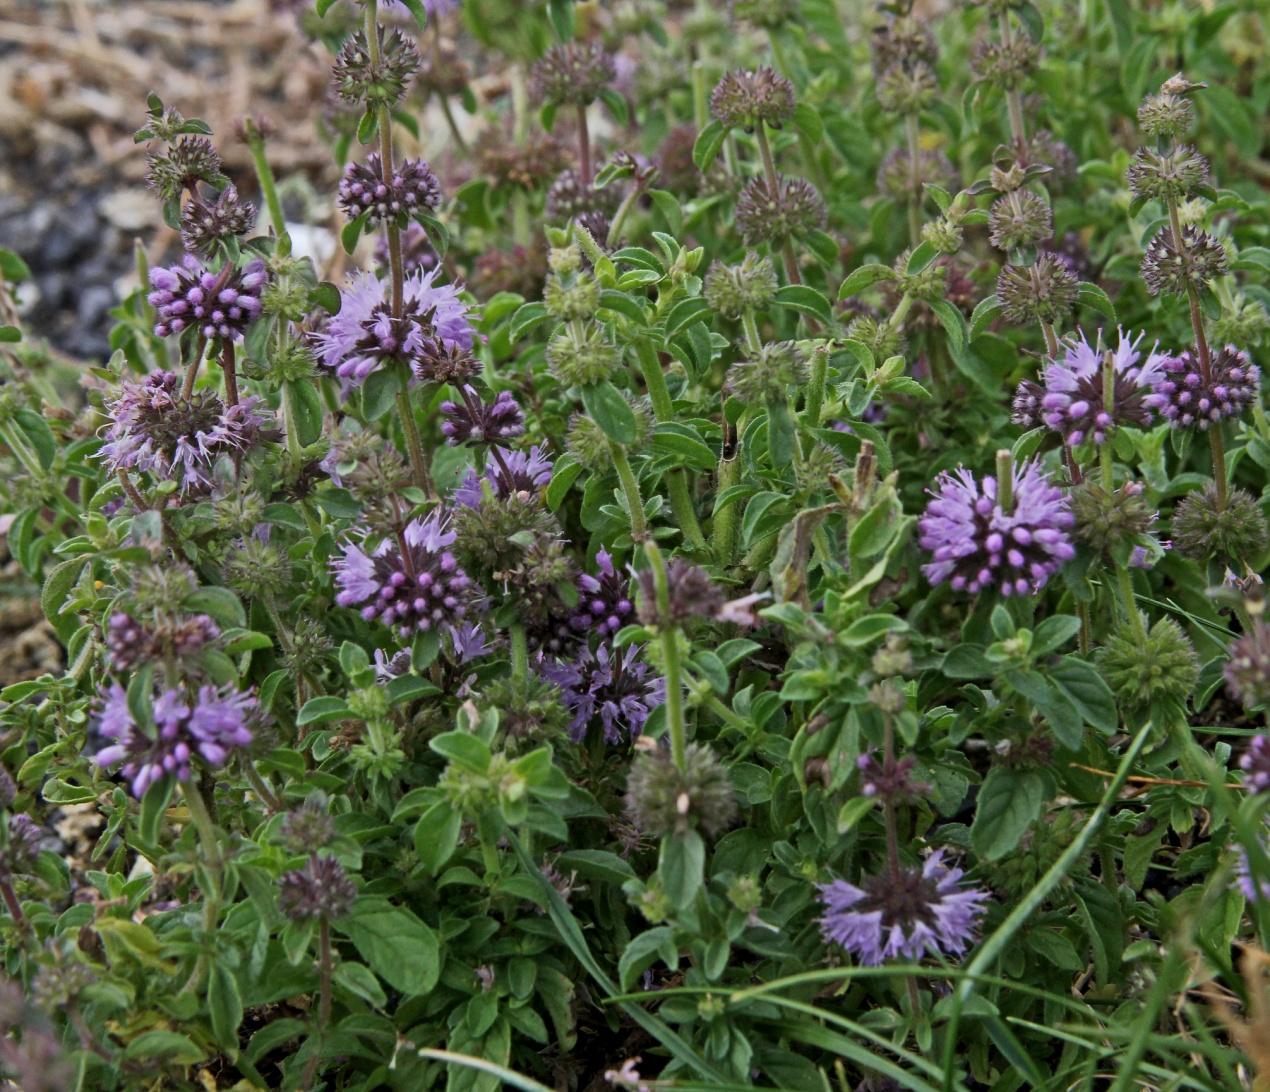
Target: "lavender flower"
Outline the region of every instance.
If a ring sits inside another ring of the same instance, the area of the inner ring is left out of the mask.
[[[582,634],[596,633],[603,639],[612,637],[625,625],[634,620],[635,608],[630,596],[630,581],[626,573],[617,571],[607,550],[601,548],[596,554],[597,576],[583,573],[577,577],[578,604],[570,619],[570,627]]]
[[[944,864],[942,849],[928,854],[922,868],[901,868],[896,876],[885,873],[863,879],[861,888],[842,880],[819,886],[825,911],[819,922],[825,941],[837,943],[854,955],[861,964],[872,967],[894,958],[918,959],[927,953],[937,956],[960,956],[974,941],[975,927],[989,895],[980,889],[958,887],[964,871]]]
[[[418,271],[405,278],[403,312],[399,319],[393,318],[383,283],[370,273],[354,274],[343,292],[340,312],[332,317],[325,331],[315,336],[320,361],[349,386],[359,385],[391,359],[413,363],[434,335],[444,346],[470,350],[474,340],[466,306],[459,298],[455,284],[434,285],[439,270]]]
[[[284,873],[280,880],[279,907],[284,915],[294,921],[318,918],[334,919],[342,917],[350,911],[357,897],[357,889],[336,857],[311,855],[301,868]]]
[[[483,474],[479,475],[475,470],[469,470],[453,494],[453,502],[464,507],[475,508],[480,505],[482,497],[482,482],[488,483],[494,496],[504,499],[520,492],[536,495],[551,481],[552,463],[540,446],[534,446],[528,452],[500,449],[501,460],[491,458],[487,463]]]
[[[615,650],[607,644],[601,644],[594,652],[585,645],[573,661],[542,660],[538,669],[542,676],[560,688],[566,706],[574,715],[569,731],[576,743],[582,741],[592,720],[599,717],[605,741],[614,744],[639,735],[650,713],[665,701],[665,681],[639,659],[637,645]]]
[[[1246,849],[1239,847],[1236,868],[1236,883],[1240,891],[1248,902],[1258,902],[1270,900],[1270,880],[1255,881],[1252,875],[1250,862]],[[1263,851],[1270,852],[1270,847],[1263,841],[1262,845]]]
[[[127,613],[121,611],[113,614],[107,623],[105,641],[112,667],[118,672],[130,671],[144,661],[163,656],[168,650],[181,658],[195,655],[220,635],[219,627],[210,616],[203,614],[190,616],[177,620],[165,620],[156,627],[144,626]]]
[[[336,603],[344,608],[360,605],[362,618],[395,627],[403,638],[438,628],[450,635],[461,624],[473,602],[474,592],[472,582],[449,549],[456,537],[445,515],[436,510],[429,517],[412,520],[397,539],[385,539],[370,555],[356,545],[346,546],[343,556],[332,561],[337,587]]]
[[[1204,430],[1226,418],[1238,416],[1259,396],[1260,370],[1243,351],[1230,344],[1212,354],[1207,383],[1195,354],[1187,349],[1176,357],[1164,357],[1160,363],[1161,372],[1153,392],[1146,401],[1175,427],[1197,427]]]
[[[382,161],[378,153],[371,153],[364,163],[349,163],[339,186],[338,198],[341,207],[350,220],[365,215],[368,223],[390,222],[403,228],[416,213],[434,210],[441,201],[440,184],[430,166],[422,160],[406,159],[387,181],[382,176]]]
[[[155,335],[163,338],[194,326],[204,337],[237,340],[261,311],[260,293],[267,279],[264,262],[257,258],[240,271],[229,263],[218,273],[209,272],[193,255],[187,255],[180,264],[169,268],[157,267],[150,271],[151,292],[147,298],[158,314],[154,329]]]
[[[1253,738],[1247,750],[1240,760],[1239,765],[1245,772],[1245,783],[1252,792],[1261,793],[1270,790],[1270,735],[1260,734]]]
[[[121,395],[105,408],[110,421],[104,432],[106,440],[99,452],[112,472],[124,469],[147,471],[159,479],[178,481],[183,490],[205,489],[211,485],[212,467],[221,456],[241,453],[269,434],[266,418],[257,409],[262,400],[250,395],[226,410],[219,398],[209,392],[199,390],[186,399],[181,392],[181,380],[173,372],[159,371],[136,383],[124,381]]]
[[[1229,658],[1224,670],[1228,692],[1246,707],[1251,709],[1270,701],[1270,627],[1258,619],[1249,630],[1231,643],[1229,650]]]
[[[499,392],[492,403],[482,403],[471,387],[461,387],[462,402],[446,401],[439,406],[443,417],[441,430],[448,444],[455,445],[464,443],[485,444],[500,443],[525,433],[523,414],[512,392],[506,390]]]
[[[94,755],[94,761],[103,768],[123,762],[122,771],[134,796],[140,800],[149,787],[169,774],[184,782],[190,778],[192,760],[200,756],[213,770],[223,765],[232,751],[252,743],[251,725],[258,715],[258,703],[252,695],[230,689],[203,685],[194,697],[177,688],[163,691],[153,702],[155,728],[154,739],[135,720],[122,685],[114,684],[106,694],[98,721],[99,732],[113,742]]]
[[[919,542],[923,549],[933,552],[933,561],[923,566],[923,571],[933,585],[948,581],[955,590],[974,594],[995,586],[1003,596],[1022,595],[1039,590],[1053,573],[1076,554],[1067,532],[1073,521],[1067,499],[1034,462],[1027,461],[1013,467],[1012,506],[1007,513],[998,502],[997,480],[986,475],[981,483],[965,468],[940,475],[937,490],[919,523]]]
[[[28,870],[38,855],[44,838],[44,832],[28,815],[20,813],[9,816],[6,841],[0,848],[0,878],[6,878],[14,874]]]
[[[1097,444],[1103,443],[1112,429],[1124,423],[1144,428],[1150,424],[1153,389],[1163,376],[1162,366],[1167,357],[1152,350],[1144,361],[1137,347],[1145,334],[1129,339],[1121,330],[1118,347],[1112,353],[1112,378],[1111,405],[1106,405],[1104,354],[1101,345],[1092,346],[1082,337],[1068,341],[1063,358],[1049,363],[1044,372],[1045,391],[1040,400],[1040,416],[1047,427],[1062,434],[1066,443],[1073,447],[1089,437]]]

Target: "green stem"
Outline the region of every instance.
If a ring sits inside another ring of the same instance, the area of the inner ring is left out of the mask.
[[[673,421],[675,416],[673,404],[658,355],[651,343],[641,339],[635,344],[637,358],[649,395],[656,420],[660,423]],[[681,468],[667,473],[667,487],[673,512],[686,540],[695,551],[706,552],[707,545],[693,504],[687,475]]]
[[[812,372],[806,395],[804,412],[806,424],[812,429],[819,428],[827,382],[828,355],[828,346],[819,346],[812,352]]]
[[[591,184],[591,156],[589,130],[586,106],[579,103],[577,107],[577,116],[579,151],[579,179],[582,189],[586,190]]]
[[[755,316],[752,309],[747,308],[742,315],[742,324],[746,350],[752,355],[756,355],[762,350],[762,343],[759,333]]]
[[[404,382],[397,395],[397,409],[407,446],[412,475],[415,485],[429,497],[435,497],[435,491],[410,399],[408,390]]]
[[[1147,635],[1140,612],[1137,610],[1131,575],[1127,567],[1117,564],[1116,571],[1119,591],[1126,617],[1140,648],[1145,646]]]
[[[1021,95],[1017,87],[1006,91],[1007,107],[1012,138],[1017,151],[1022,152],[1027,146],[1026,130]],[[1008,53],[1012,44],[1012,33],[1008,12],[1002,12],[999,22],[1002,43]]]
[[[714,519],[713,532],[716,559],[719,565],[725,568],[732,564],[735,547],[737,524],[737,503],[731,503],[718,512]],[[740,476],[740,456],[735,452],[730,455],[725,451],[720,458],[716,475],[717,494],[721,494],[730,487],[738,484]]]
[[[526,629],[522,623],[516,622],[509,626],[509,634],[511,650],[512,678],[517,681],[522,682],[528,678],[529,668]]]
[[[631,526],[632,541],[640,542],[648,536],[641,496],[637,479],[632,469],[624,447],[610,439],[609,448],[625,499]]]
[[[653,575],[658,617],[658,630],[661,646],[666,685],[665,703],[667,728],[670,736],[672,760],[678,770],[683,771],[686,763],[686,733],[684,717],[681,665],[678,628],[670,622],[670,592],[668,574],[664,558],[658,546],[650,539],[645,544],[645,550]]]
[[[467,144],[457,124],[450,105],[448,97],[444,94],[438,94],[437,96],[450,133],[461,152],[466,154],[468,150]]]
[[[221,849],[214,824],[201,791],[192,781],[180,782],[181,790],[209,863],[219,873],[222,860]]]
[[[644,192],[642,186],[632,185],[622,201],[611,223],[606,239],[608,248],[615,248],[621,237],[622,230],[632,208]]]
[[[759,121],[755,131],[763,163],[764,173],[769,193],[773,202],[778,201],[779,189],[779,180],[764,122]],[[787,236],[782,243],[782,256],[787,278],[790,284],[801,284],[801,277],[791,239]]]
[[[1007,449],[1000,449],[996,454],[997,502],[1003,513],[1009,514],[1013,507],[1013,469],[1012,452]]]
[[[267,158],[264,139],[252,126],[250,130],[248,145],[257,177],[275,235],[281,237],[285,232],[285,219],[281,203],[277,191],[275,178]]]
[[[246,759],[243,763],[243,767],[246,778],[256,796],[269,812],[276,813],[282,811],[284,805],[259,771],[251,759]]]
[[[920,179],[920,156],[918,118],[916,114],[910,113],[905,116],[905,125],[907,148],[909,160],[909,184],[910,194],[907,208],[910,244],[915,247],[919,244],[921,232],[920,219],[921,192],[919,187]]]

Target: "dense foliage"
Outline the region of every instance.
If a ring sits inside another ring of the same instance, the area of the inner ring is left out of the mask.
[[[344,171],[336,194],[350,269],[331,283],[293,243],[270,169],[268,124],[244,120],[257,178],[227,178],[208,126],[152,94],[138,137],[156,204],[181,246],[116,308],[112,358],[72,369],[43,350],[38,328],[0,327],[0,507],[8,552],[65,647],[65,668],[0,691],[3,1068],[25,1089],[1235,1088],[1270,1079],[1264,940],[1270,919],[1265,797],[1270,788],[1270,632],[1262,619],[1270,436],[1257,367],[1268,345],[1265,5],[1257,0],[990,0],[942,5],[785,0],[712,3],[472,0],[323,0],[274,7],[332,55],[332,94],[314,119]],[[52,833],[72,813],[91,834],[77,854]],[[21,290],[23,259],[2,253],[5,290]],[[503,77],[474,96],[472,69]]]

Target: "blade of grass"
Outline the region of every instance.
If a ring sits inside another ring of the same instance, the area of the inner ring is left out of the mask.
[[[537,867],[514,831],[506,828],[505,835],[526,874],[538,880],[548,907],[548,915],[563,941],[586,971],[609,996],[618,994],[617,988],[594,957],[570,908],[556,889]],[[622,1003],[623,1011],[668,1049],[676,1059],[690,1066],[705,1080],[727,1082],[727,1075],[701,1056],[688,1042],[656,1016],[637,1005]]]
[[[499,1078],[506,1085],[527,1092],[553,1092],[550,1087],[495,1063],[477,1057],[435,1048],[418,1048],[417,1053],[421,1057],[442,1061],[450,1065],[457,1065],[481,1071]]]
[[[964,1003],[974,991],[976,977],[982,975],[1033,913],[1037,910],[1087,848],[1108,814],[1147,739],[1152,727],[1149,720],[1136,734],[1122,759],[1099,804],[1073,841],[1039,881],[1015,907],[992,935],[984,941],[966,969],[966,974],[954,993],[954,1004],[944,1035],[942,1058],[944,1091],[950,1092],[953,1088],[957,1032]]]

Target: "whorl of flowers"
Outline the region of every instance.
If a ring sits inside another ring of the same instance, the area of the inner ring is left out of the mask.
[[[1253,737],[1246,751],[1239,761],[1240,768],[1245,772],[1245,783],[1251,791],[1258,793],[1270,792],[1270,736],[1264,733]]]
[[[1145,335],[1140,332],[1135,339],[1119,331],[1119,345],[1113,350],[1103,350],[1100,338],[1097,345],[1090,345],[1083,335],[1065,343],[1063,358],[1049,362],[1044,371],[1045,390],[1040,399],[1040,417],[1046,426],[1063,435],[1065,443],[1074,447],[1087,438],[1101,445],[1116,426],[1127,425],[1144,428],[1150,425],[1155,399],[1153,390],[1164,374],[1163,366],[1168,358],[1153,349],[1144,355],[1138,348]],[[1109,353],[1111,360],[1112,379],[1110,404],[1107,399],[1105,358]]]
[[[240,270],[229,263],[218,273],[211,272],[192,255],[186,255],[180,264],[168,268],[155,266],[150,272],[151,291],[147,298],[158,314],[154,329],[157,337],[166,337],[193,328],[206,338],[240,339],[248,325],[258,317],[261,310],[260,295],[267,278],[264,262],[258,258]]]
[[[691,743],[686,746],[683,770],[676,767],[666,749],[659,747],[644,751],[636,757],[629,774],[625,805],[627,813],[638,830],[653,837],[698,830],[711,839],[726,830],[735,820],[738,808],[729,771],[707,744]]]
[[[169,146],[164,154],[153,153],[148,157],[146,180],[151,189],[164,201],[176,201],[185,190],[195,191],[199,183],[222,185],[227,181],[222,171],[222,159],[212,143],[203,137],[185,136]]]
[[[594,632],[602,638],[610,638],[634,619],[635,611],[631,596],[629,575],[615,567],[608,551],[602,548],[596,554],[597,576],[582,572],[577,579],[578,603],[570,618],[570,626],[584,637]]]
[[[599,43],[571,42],[551,47],[533,66],[530,73],[531,91],[536,101],[560,105],[590,105],[616,76],[613,58]]]
[[[354,543],[346,546],[342,555],[331,562],[337,588],[336,603],[342,607],[359,607],[364,621],[378,621],[397,630],[403,638],[434,630],[448,634],[463,623],[474,602],[474,586],[450,549],[456,537],[446,516],[436,510],[427,517],[411,520],[399,538],[386,538],[370,554]]]
[[[665,701],[665,680],[639,658],[639,646],[613,647],[602,641],[594,651],[586,644],[581,645],[575,658],[568,660],[543,659],[538,668],[543,677],[560,688],[563,701],[573,716],[568,730],[576,743],[583,740],[590,725],[598,719],[606,743],[617,744],[640,735],[650,713]]]
[[[482,401],[471,388],[466,386],[461,389],[462,401],[456,402],[447,400],[440,405],[442,419],[441,430],[448,444],[500,444],[524,433],[524,416],[511,390],[501,390],[490,404]]]
[[[1183,199],[1210,183],[1209,165],[1206,158],[1190,145],[1179,145],[1164,153],[1153,148],[1143,148],[1136,152],[1125,175],[1130,189],[1135,198]]]
[[[1260,383],[1260,369],[1251,360],[1248,354],[1231,344],[1213,352],[1210,360],[1209,375],[1206,381],[1196,353],[1189,349],[1176,356],[1167,356],[1160,359],[1158,367],[1159,373],[1153,392],[1146,400],[1148,407],[1157,411],[1175,428],[1197,427],[1203,430],[1224,419],[1238,416],[1258,398]]]
[[[1244,488],[1231,488],[1223,495],[1219,493],[1215,482],[1209,482],[1202,487],[1187,494],[1174,509],[1172,531],[1174,545],[1182,555],[1204,561],[1213,558],[1246,562],[1260,554],[1267,542],[1267,522],[1257,499]]]
[[[1049,202],[1037,193],[1026,189],[1016,189],[994,201],[989,214],[989,240],[994,247],[1005,252],[1036,245],[1053,234],[1053,215]]]
[[[790,387],[805,382],[808,372],[806,356],[794,341],[764,343],[750,358],[735,363],[729,370],[726,382],[726,390],[747,405],[762,405],[767,402],[786,398]]]
[[[487,482],[493,495],[503,499],[522,492],[536,497],[551,480],[552,462],[540,446],[534,446],[528,452],[504,449],[500,451],[501,458],[488,458],[483,475],[470,469],[453,493],[454,504],[474,508],[482,502],[482,482]]]
[[[286,917],[294,921],[301,921],[319,918],[330,920],[342,917],[350,911],[357,897],[357,889],[336,857],[312,854],[301,868],[284,873],[280,879],[279,908]]]
[[[1247,708],[1255,708],[1270,702],[1270,627],[1258,620],[1251,629],[1233,642],[1229,650],[1229,659],[1223,671],[1229,692]],[[1257,750],[1259,767],[1270,761],[1270,737],[1262,735],[1253,742]],[[1270,789],[1270,772],[1265,786]]]
[[[1049,252],[1041,252],[1032,266],[1022,266],[1009,263],[1003,267],[998,277],[996,289],[1003,316],[1007,321],[1017,324],[1029,324],[1034,322],[1061,323],[1072,310],[1077,300],[1079,283],[1064,261]]]
[[[876,966],[890,959],[918,959],[928,954],[937,957],[961,956],[972,944],[989,895],[983,890],[959,886],[965,872],[944,863],[942,849],[928,853],[921,867],[904,867],[862,879],[860,887],[840,879],[819,887],[824,912],[819,921],[825,941],[840,945],[863,965]]]
[[[725,73],[710,95],[710,111],[714,118],[727,127],[740,127],[753,130],[759,123],[780,128],[793,114],[796,104],[793,83],[770,67],[763,66],[753,70],[736,70]]]
[[[268,421],[257,409],[262,401],[251,395],[227,409],[216,395],[206,391],[197,391],[187,399],[181,392],[181,378],[171,372],[162,371],[150,374],[141,383],[123,381],[120,395],[105,406],[109,422],[104,431],[105,441],[98,454],[113,472],[123,469],[148,472],[160,480],[176,481],[184,491],[208,488],[211,484],[213,468],[219,457],[243,453],[270,433]]]
[[[1157,704],[1179,705],[1185,702],[1199,678],[1199,660],[1191,643],[1179,624],[1173,618],[1159,619],[1150,629],[1144,641],[1140,632],[1130,625],[1122,625],[1105,640],[1096,657],[1097,665],[1123,710],[1144,713]]]
[[[930,183],[949,188],[955,187],[957,175],[955,166],[942,150],[920,148],[915,165],[904,148],[896,148],[888,152],[879,166],[876,185],[885,193],[900,200],[922,195],[924,184]]]
[[[235,186],[229,185],[219,194],[214,202],[208,203],[194,198],[184,206],[181,218],[181,239],[186,250],[208,259],[214,255],[219,244],[247,233],[255,223],[255,209],[248,203],[240,200]]]
[[[726,318],[738,319],[747,311],[761,311],[769,305],[778,287],[778,280],[770,258],[748,252],[738,265],[727,265],[719,261],[712,263],[704,279],[703,295],[712,308]]]
[[[1039,590],[1075,553],[1069,533],[1073,520],[1067,499],[1036,464],[1027,460],[1012,467],[1012,502],[1007,512],[998,501],[998,482],[993,475],[980,480],[964,468],[942,474],[919,526],[919,544],[934,557],[922,570],[933,585],[948,581],[954,590],[972,593],[996,589],[1002,596],[1025,595]]]
[[[220,629],[212,618],[205,614],[192,615],[176,620],[165,620],[157,626],[145,626],[123,610],[111,615],[105,630],[105,642],[113,668],[119,672],[129,671],[147,661],[160,658],[169,653],[181,657],[193,656],[220,636]]]
[[[349,163],[340,183],[338,197],[341,208],[351,220],[365,215],[369,224],[390,222],[403,229],[417,212],[434,210],[441,201],[440,185],[435,174],[425,161],[414,159],[403,160],[388,181],[383,180],[382,163],[379,153],[371,153],[364,163]]]
[[[364,32],[359,31],[350,36],[341,48],[333,67],[335,89],[340,98],[353,105],[373,104],[394,105],[401,99],[420,64],[420,55],[413,41],[399,31],[379,29],[379,56],[377,61],[372,60],[368,42]]]
[[[737,201],[735,212],[737,227],[745,244],[779,243],[790,237],[800,236],[823,227],[827,214],[823,199],[812,184],[801,178],[780,176],[773,194],[764,178],[753,177],[743,189]]]
[[[1187,225],[1182,232],[1182,248],[1177,248],[1172,231],[1168,228],[1158,231],[1146,248],[1141,264],[1141,275],[1151,295],[1167,294],[1184,295],[1191,287],[1202,289],[1212,280],[1225,274],[1228,268],[1227,254],[1223,245],[1217,238],[1193,225]]]
[[[341,309],[315,338],[320,361],[347,385],[359,385],[388,361],[397,360],[412,364],[424,351],[433,337],[444,346],[470,350],[475,340],[467,309],[454,284],[434,284],[440,269],[417,271],[404,279],[403,316],[394,320],[384,283],[370,273],[354,274],[341,295]]]
[[[247,746],[253,741],[252,725],[259,717],[258,701],[249,693],[206,685],[193,694],[180,689],[166,689],[153,700],[154,738],[134,719],[124,688],[114,683],[104,696],[97,724],[99,732],[112,742],[97,752],[93,759],[99,766],[107,767],[122,763],[122,771],[134,796],[140,800],[149,787],[169,775],[183,782],[190,778],[192,760],[199,758],[214,770],[222,766],[233,751]]]

